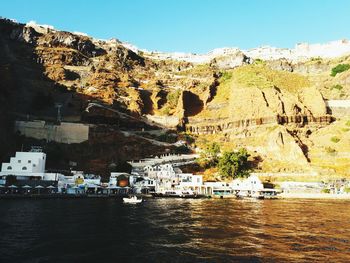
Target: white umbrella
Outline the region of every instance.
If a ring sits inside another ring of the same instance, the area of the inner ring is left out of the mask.
[[[21,188],[26,188],[27,189],[32,188],[32,187],[28,185],[25,185]]]
[[[0,185],[0,188],[4,188],[6,186]]]
[[[11,185],[7,188],[18,188],[18,187],[14,185]]]
[[[51,185],[45,188],[52,189],[57,188]]]

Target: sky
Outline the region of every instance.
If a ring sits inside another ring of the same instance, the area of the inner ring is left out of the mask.
[[[0,16],[13,19],[23,23],[30,21],[51,25],[60,30],[84,32],[95,38],[102,39],[116,38],[124,42],[128,42],[140,48],[152,51],[205,53],[215,48],[228,47],[238,47],[242,49],[248,49],[266,45],[284,48],[293,48],[295,44],[303,42],[314,43],[324,43],[335,40],[344,39],[350,39],[350,1],[345,0],[210,0],[87,0],[5,0],[0,4]]]

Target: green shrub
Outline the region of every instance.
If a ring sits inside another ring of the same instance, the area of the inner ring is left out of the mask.
[[[319,57],[313,57],[309,60],[314,61],[322,61],[322,58],[318,56]]]
[[[161,113],[164,115],[169,115],[170,113],[170,109],[167,105],[166,107],[162,108]]]
[[[350,126],[350,120],[348,120],[345,124],[346,126]]]
[[[350,69],[350,64],[338,64],[336,67],[332,68],[331,72],[331,76],[333,76],[333,77],[337,75],[337,74],[345,71],[349,69]]]
[[[222,176],[228,178],[232,178],[243,177],[248,176],[249,172],[249,168],[248,157],[250,156],[246,150],[246,149],[242,148],[237,151],[226,152],[225,151],[219,159],[218,166],[218,167]]]
[[[345,193],[350,193],[350,187],[345,187],[344,190]]]
[[[266,64],[264,60],[258,58],[254,60],[254,64],[257,65],[265,65]]]
[[[320,191],[323,193],[328,193],[329,194],[330,193],[330,189],[326,188],[325,188]]]
[[[214,142],[206,145],[204,150],[201,152],[199,161],[202,165],[202,166],[206,168],[215,167],[218,163],[219,162],[220,146],[218,143]]]
[[[230,72],[224,71],[226,72],[221,72],[220,82],[225,82],[231,79],[232,77],[232,73]]]
[[[343,86],[342,86],[338,84],[331,87],[333,88],[330,89],[335,89],[339,90],[339,91],[343,89]]]
[[[342,128],[343,133],[344,132],[348,132],[350,129],[350,128]]]
[[[341,139],[336,136],[332,136],[334,137],[331,137],[331,141],[335,143],[338,143],[340,140]]]
[[[171,108],[175,108],[177,105],[181,92],[181,90],[177,89],[179,90],[177,90],[173,92],[168,93],[167,96],[167,102],[170,107]]]
[[[335,149],[330,147],[326,147],[326,149],[325,149],[327,153],[331,154],[335,154],[336,152],[336,150]]]

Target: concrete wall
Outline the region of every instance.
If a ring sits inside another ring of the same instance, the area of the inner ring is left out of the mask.
[[[44,121],[16,121],[15,126],[15,131],[19,132],[23,135],[27,137],[31,137],[37,139],[44,139],[48,141],[53,141],[61,143],[68,143],[66,144],[75,143],[80,143],[88,140],[89,136],[89,125],[77,123],[62,122],[61,125],[49,124]]]

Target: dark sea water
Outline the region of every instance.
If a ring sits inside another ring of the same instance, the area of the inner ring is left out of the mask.
[[[85,199],[57,200],[0,200],[0,262],[350,262],[350,201],[332,200],[215,200],[150,199],[141,204],[127,205],[112,199]]]

